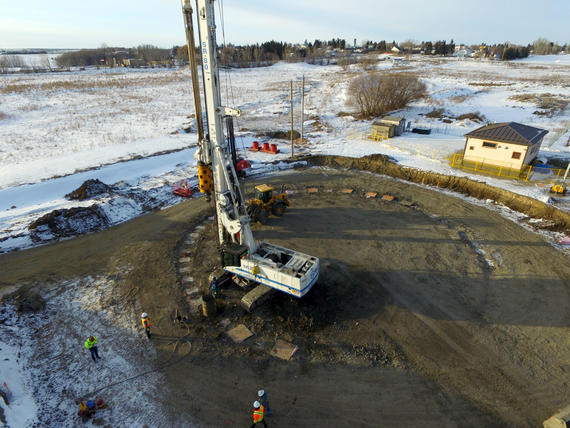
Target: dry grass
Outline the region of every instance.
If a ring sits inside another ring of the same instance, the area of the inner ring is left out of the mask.
[[[127,78],[122,74],[110,74],[72,80],[58,80],[47,82],[14,82],[0,88],[0,93],[7,94],[22,93],[34,91],[45,92],[70,91],[86,91],[100,89],[122,89],[135,87],[152,86],[159,86],[182,82],[188,79],[182,72],[177,71],[169,74],[161,75],[148,75],[135,79],[131,78]]]
[[[471,82],[467,84],[471,85],[469,86],[484,87],[504,87],[513,86],[514,84],[515,83],[495,82]]]
[[[534,114],[542,116],[552,117],[553,116],[564,111],[568,105],[570,101],[567,97],[560,95],[556,95],[548,93],[541,94],[521,94],[513,95],[508,99],[515,101],[527,103],[534,103],[539,110],[535,111]]]
[[[2,120],[7,119],[8,115],[2,112],[0,112],[0,120]]]
[[[446,117],[445,110],[441,108],[437,108],[439,109],[435,109],[425,115],[425,117],[439,119],[444,119],[442,118]]]
[[[439,119],[446,123],[451,123],[455,120],[459,121],[462,120],[470,120],[476,122],[484,122],[485,117],[478,112],[473,112],[460,115],[456,117],[448,113],[442,108],[437,108],[426,114],[425,113],[425,117],[435,119]]]
[[[41,109],[41,106],[37,104],[27,104],[29,105],[24,105],[19,107],[18,110],[22,112],[26,112],[37,111]]]
[[[484,122],[485,118],[481,113],[477,111],[477,112],[468,113],[460,115],[461,116],[456,117],[456,120],[468,120],[466,119],[476,122]]]

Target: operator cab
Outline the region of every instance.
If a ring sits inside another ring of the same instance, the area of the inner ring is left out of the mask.
[[[255,194],[254,198],[260,200],[264,203],[267,203],[272,199],[273,195],[273,187],[266,184],[264,184],[255,187]]]

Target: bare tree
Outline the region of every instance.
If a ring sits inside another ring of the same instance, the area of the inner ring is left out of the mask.
[[[559,45],[545,38],[539,38],[533,42],[532,47],[534,55],[540,55],[557,54],[562,50]]]
[[[25,64],[21,57],[17,55],[2,55],[0,58],[0,72],[5,73],[12,71],[17,68],[24,68]]]
[[[400,43],[400,47],[404,49],[404,51],[409,52],[411,52],[418,44],[418,42],[416,40],[412,39],[408,39],[405,41]]]
[[[349,102],[358,109],[361,117],[366,118],[379,116],[390,111],[402,108],[412,101],[420,99],[425,96],[426,90],[425,84],[414,74],[400,73],[385,74],[375,73],[368,73],[354,79],[349,86]]]

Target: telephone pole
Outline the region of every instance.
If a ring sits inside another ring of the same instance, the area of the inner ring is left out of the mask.
[[[291,79],[290,86],[290,118],[291,128],[290,132],[291,144],[291,158],[295,157],[294,156],[294,148],[293,127],[293,82]]]
[[[305,90],[304,92],[305,78],[303,74],[302,81],[302,86],[301,107],[301,123],[300,140],[302,144],[304,141],[304,98]]]

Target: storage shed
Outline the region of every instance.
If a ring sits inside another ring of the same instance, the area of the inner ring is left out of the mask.
[[[374,122],[371,127],[371,135],[373,139],[387,139],[393,137],[395,134],[395,125],[386,124],[381,122]]]
[[[404,133],[406,122],[405,118],[401,117],[391,116],[386,116],[382,118],[380,122],[383,124],[391,125],[395,126],[394,135],[398,136]]]
[[[463,161],[478,162],[508,168],[514,170],[521,170],[524,166],[529,164],[536,158],[543,139],[548,131],[514,122],[507,122],[483,126],[467,134]]]

